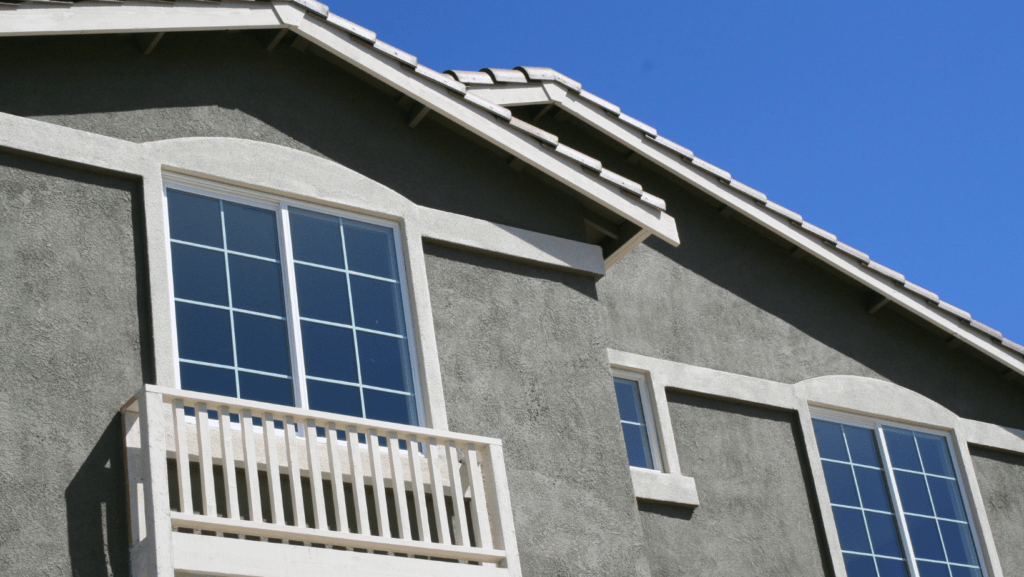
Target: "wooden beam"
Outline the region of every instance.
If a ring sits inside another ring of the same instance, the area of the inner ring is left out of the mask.
[[[513,157],[508,163],[509,167],[518,172],[520,172],[525,168],[526,164],[524,161],[517,157]]]
[[[280,31],[266,48],[266,51],[269,52],[273,51],[274,49],[284,37],[288,31],[287,27],[280,30]]]
[[[409,111],[407,119],[408,126],[411,128],[415,128],[427,115],[431,109],[421,104],[415,104]]]
[[[143,55],[147,56],[152,53],[153,50],[166,33],[163,31],[145,34],[135,34],[134,37]]]
[[[302,36],[296,36],[296,37],[291,44],[292,48],[293,48],[301,52],[304,52],[306,48],[310,45],[310,41],[306,38]]]
[[[535,115],[531,122],[535,123],[537,122],[554,106],[554,102],[550,102],[542,108],[542,109],[539,113]]]
[[[868,313],[872,315],[882,308],[891,301],[888,297],[882,296],[878,296],[870,306],[869,304]]]

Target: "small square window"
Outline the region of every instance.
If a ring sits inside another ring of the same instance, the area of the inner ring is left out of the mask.
[[[619,410],[621,424],[630,466],[645,469],[661,470],[661,461],[655,422],[647,382],[643,375],[621,371],[614,371],[614,384]]]

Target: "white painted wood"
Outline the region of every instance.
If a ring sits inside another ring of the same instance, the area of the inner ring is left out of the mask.
[[[335,423],[328,423],[326,429],[326,440],[331,479],[332,493],[334,505],[334,512],[338,530],[342,532],[349,532],[347,505],[344,492],[344,483],[342,469],[342,461],[336,427]]]
[[[976,535],[976,544],[980,553],[984,560],[982,564],[983,572],[987,565],[989,577],[1000,577],[1004,575],[994,539],[989,522],[986,509],[969,449],[967,439],[968,435],[962,426],[957,426],[951,433],[951,451],[961,487],[967,498],[963,500],[968,512],[972,519]]]
[[[132,567],[138,567],[141,574],[153,577],[173,577],[173,560],[171,542],[171,528],[164,412],[164,404],[160,395],[143,390],[136,397],[138,401],[139,419],[141,425],[140,454],[144,497],[141,510],[144,514],[144,531],[142,535],[145,540],[132,550]]]
[[[431,541],[429,527],[429,516],[424,489],[426,482],[423,472],[423,464],[420,454],[419,442],[416,435],[410,435],[408,449],[411,481],[416,509],[417,527],[419,538],[423,541]],[[429,450],[429,444],[424,444],[424,450]]]
[[[233,445],[233,434],[229,410],[226,405],[220,405],[218,409],[219,429],[221,444],[221,451],[225,486],[226,510],[227,517],[233,519],[239,519],[239,504],[235,466],[235,461]]]
[[[328,530],[325,501],[323,490],[323,481],[320,469],[320,463],[316,425],[314,420],[310,419],[306,421],[306,440],[305,444],[307,448],[308,467],[310,474],[311,493],[313,498],[314,522],[314,528]]]
[[[248,509],[251,521],[262,521],[262,503],[259,486],[257,458],[254,429],[253,431],[252,413],[249,409],[239,412],[243,446],[244,470],[246,482]]]
[[[352,485],[353,499],[355,508],[358,533],[370,536],[371,532],[368,514],[368,507],[366,501],[364,478],[362,466],[362,458],[358,436],[358,429],[354,426],[348,426],[346,433],[346,440],[352,477]]]
[[[268,481],[268,494],[270,501],[271,523],[282,525],[285,523],[283,507],[283,498],[280,474],[280,467],[277,454],[277,438],[273,413],[266,411],[263,415],[263,434],[265,446],[266,470]]]
[[[392,481],[398,517],[398,539],[411,539],[410,522],[403,471],[403,465],[398,436],[395,432],[388,435],[388,450],[392,473]],[[408,453],[414,452],[413,448],[407,443]]]
[[[213,449],[210,437],[210,429],[207,403],[197,403],[195,407],[198,451],[198,456],[200,467],[200,484],[203,503],[203,514],[211,516],[217,516],[215,492],[215,485],[212,460],[213,454]]]
[[[494,496],[489,502],[494,504],[490,511],[490,517],[495,523],[491,526],[499,528],[493,534],[494,548],[504,550],[506,554],[505,561],[499,565],[508,569],[510,576],[520,577],[522,572],[518,554],[517,539],[513,519],[511,501],[506,473],[504,464],[503,449],[500,444],[493,444],[488,447],[486,459],[486,464]]]
[[[269,4],[247,2],[221,5],[134,5],[120,4],[63,6],[58,9],[36,6],[5,12],[0,21],[0,37],[13,36],[124,33],[272,28],[282,27],[282,23]]]
[[[513,107],[527,105],[552,104],[553,102],[541,84],[506,84],[500,85],[468,86],[467,91],[498,105],[509,107]]]
[[[289,481],[294,525],[298,527],[306,527],[305,511],[301,480],[302,480],[299,464],[299,451],[297,444],[294,418],[290,416],[285,416],[284,423],[286,453],[289,475]]]
[[[180,400],[175,400],[173,408],[175,443],[175,454],[179,493],[180,510],[184,513],[192,513],[194,509],[192,504],[189,449],[187,435],[187,426],[184,411],[184,403]]]
[[[482,477],[482,473],[478,459],[478,452],[475,444],[466,444],[466,466],[469,473],[472,505],[471,510],[476,546],[489,549],[492,545],[490,525],[488,517],[487,499]]]
[[[390,521],[387,508],[384,475],[380,450],[378,430],[371,429],[366,433],[367,446],[369,450],[373,492],[379,537],[390,537]]]
[[[824,471],[814,436],[812,418],[808,407],[804,402],[804,407],[798,412],[798,416],[802,433],[803,447],[807,454],[813,482],[814,494],[816,498],[818,509],[822,517],[822,521],[828,547],[827,551],[836,577],[847,577],[838,534],[828,494]]]
[[[455,441],[448,441],[446,448],[446,457],[448,464],[449,479],[451,486],[451,493],[454,511],[453,518],[453,527],[456,539],[456,544],[466,546],[470,544],[464,497],[464,492],[462,486],[460,464],[458,458],[458,449]]]
[[[441,544],[451,544],[451,537],[449,533],[447,509],[444,497],[444,489],[439,460],[442,448],[439,446],[436,438],[430,438],[426,446],[431,480],[431,489],[438,535]]]

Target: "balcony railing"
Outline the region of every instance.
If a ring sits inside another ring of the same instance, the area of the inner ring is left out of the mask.
[[[369,575],[520,575],[500,440],[453,433],[148,385],[124,406],[124,416],[132,533],[132,571],[135,576],[169,577],[176,574],[233,575],[259,577],[337,575],[347,570]]]

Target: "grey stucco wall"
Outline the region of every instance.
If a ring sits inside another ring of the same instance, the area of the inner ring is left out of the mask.
[[[1024,575],[1024,456],[992,451],[977,447],[970,447],[971,456],[1004,575],[1009,576]]]
[[[698,509],[685,509],[650,503],[640,503],[647,553],[653,576],[695,575],[724,577],[737,576],[808,576],[832,574],[831,567],[821,551],[826,551],[815,503],[805,454],[798,447],[803,445],[795,415],[696,396],[668,393],[671,420],[683,474],[694,477],[700,500]]]
[[[285,42],[269,54],[265,49],[277,31],[228,33],[170,33],[165,36],[151,55],[143,56],[129,35],[83,36],[0,39],[0,111],[136,142],[199,136],[235,137],[279,144],[326,157],[390,187],[418,204],[575,240],[584,240],[582,209],[568,194],[528,172],[516,172],[507,166],[508,158],[466,138],[464,134],[435,121],[431,114],[414,130],[406,126],[407,112],[397,104],[398,95],[385,94],[345,70],[307,52],[299,52]]]
[[[605,353],[593,279],[553,272],[428,245],[427,265],[448,416],[452,430],[502,438],[520,554],[526,576],[605,576],[648,575],[637,508],[633,495],[613,387]]]
[[[152,366],[149,355],[147,322],[140,322],[137,302],[149,300],[144,286],[137,283],[137,263],[145,271],[144,250],[137,242],[132,223],[140,218],[135,183],[0,153],[0,440],[0,573],[7,575],[35,575],[126,576],[128,536],[120,406],[141,387]]]

